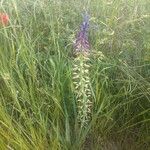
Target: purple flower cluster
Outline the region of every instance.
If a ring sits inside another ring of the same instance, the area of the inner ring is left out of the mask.
[[[74,45],[75,53],[81,53],[79,52],[88,53],[90,48],[90,47],[88,39],[88,35],[89,23],[89,18],[88,14],[84,14],[83,18],[83,22],[80,27],[80,30],[77,35],[76,40]]]

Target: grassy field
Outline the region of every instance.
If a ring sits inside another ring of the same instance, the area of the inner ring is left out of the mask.
[[[150,146],[150,0],[64,0],[2,0],[0,3],[0,12],[4,12],[9,15],[10,21],[7,26],[0,26],[0,150],[148,150]],[[72,77],[74,60],[73,51],[73,43],[82,22],[82,14],[86,9],[90,16],[89,38],[91,55],[89,61],[90,67],[89,71],[91,96],[93,107],[90,120],[85,128],[81,128],[78,124],[78,119],[77,100]]]

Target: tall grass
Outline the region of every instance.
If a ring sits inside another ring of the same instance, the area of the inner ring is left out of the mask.
[[[95,149],[99,150],[104,149],[147,150],[150,146],[150,67],[150,2],[146,0],[120,0],[116,1],[96,0],[89,1],[71,0],[42,0],[27,0],[24,2],[17,0],[8,0],[0,2],[0,12],[7,12],[10,17],[10,24],[4,27],[0,27],[0,149],[31,150],[43,150],[50,149],[54,150],[65,149],[82,149],[91,150]],[[82,19],[81,14],[87,6],[91,17],[90,21],[91,25],[89,38],[92,52],[90,60],[91,67],[89,73],[92,95],[94,103],[92,117],[86,129],[80,130],[78,126],[76,97],[74,93],[72,74],[72,50],[73,52],[72,44]]]

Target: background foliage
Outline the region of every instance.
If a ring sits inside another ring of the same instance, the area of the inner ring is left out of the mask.
[[[150,138],[150,52],[150,1],[146,0],[91,0],[77,1],[59,0],[28,0],[24,1],[16,0],[6,0],[0,2],[0,11],[8,14],[10,18],[10,24],[4,27],[0,26],[0,149],[31,150],[43,150],[50,149],[54,150],[65,149],[82,149],[91,150],[95,149],[99,150],[103,149],[136,150],[148,150]],[[73,58],[72,53],[73,49],[72,45],[82,19],[81,13],[87,8],[91,17],[90,22],[91,23],[89,36],[92,52],[90,62],[91,67],[90,71],[91,87],[94,105],[94,109],[92,113],[92,119],[87,129],[80,132],[77,126],[77,120],[76,99],[74,92],[72,77],[72,64]]]

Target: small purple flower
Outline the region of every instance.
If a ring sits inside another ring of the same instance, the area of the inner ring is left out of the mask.
[[[80,30],[77,35],[76,40],[74,45],[75,53],[81,52],[85,53],[89,52],[90,47],[88,39],[88,35],[89,23],[89,17],[87,13],[83,15],[83,22],[80,27]]]

